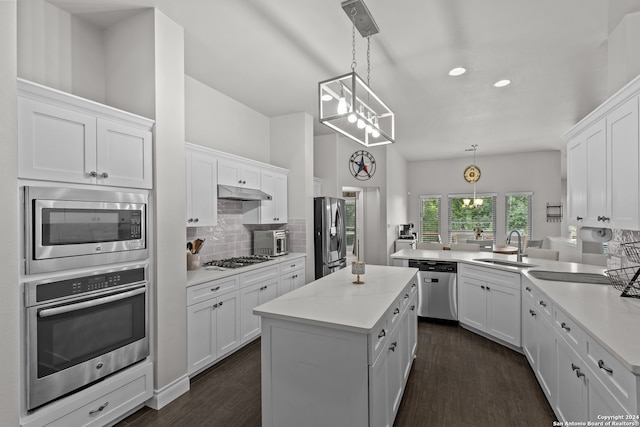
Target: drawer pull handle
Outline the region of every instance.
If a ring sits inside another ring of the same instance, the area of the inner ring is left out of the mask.
[[[393,313],[395,316],[395,314],[399,314],[400,312],[399,308],[396,308]]]
[[[566,331],[566,332],[570,332],[571,328],[567,326],[565,322],[562,322],[560,326],[562,326],[560,327]]]
[[[404,299],[408,299],[409,298],[409,294],[405,294],[404,297]]]
[[[220,290],[221,286],[217,286],[217,287],[211,289],[211,292],[214,292]]]
[[[289,266],[292,268],[295,267],[295,264],[293,264]]]
[[[89,412],[89,415],[93,415],[102,412],[109,404],[109,402],[108,401],[96,409]]]
[[[212,308],[212,309],[216,309],[217,308],[219,304],[218,305],[217,303],[213,305]]]
[[[527,292],[531,292],[531,288],[529,287],[525,287],[525,289]]]
[[[102,178],[106,179],[107,177],[108,179],[109,175],[107,172],[104,172],[100,174]]]
[[[486,287],[487,291],[490,291],[491,290],[489,286]]]
[[[540,301],[539,304],[540,306],[545,307],[548,305],[543,301]]]
[[[484,291],[485,287],[484,285],[483,285],[481,285],[481,289],[483,289]]]
[[[583,219],[583,217],[577,216],[576,219],[578,221],[582,221]]]
[[[537,314],[536,312],[530,309],[529,311],[531,316],[536,316]]]
[[[395,352],[395,349],[397,345],[397,342],[393,342],[392,344],[391,342],[391,345],[389,349],[394,352]]]
[[[604,361],[601,359],[599,360],[598,361],[598,367],[611,375],[613,374],[613,370],[605,365]]]
[[[410,307],[411,311],[414,311],[415,309],[415,305],[413,305]]]
[[[382,337],[386,336],[386,332],[384,329],[378,334],[378,338],[384,338]]]
[[[576,372],[577,379],[578,378],[583,377],[586,375],[579,370],[581,369],[577,369]]]
[[[576,366],[576,365],[572,363],[571,366],[573,371],[579,370],[579,366]]]

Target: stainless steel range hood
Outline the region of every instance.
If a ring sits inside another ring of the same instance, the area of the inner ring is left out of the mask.
[[[226,185],[218,185],[218,199],[227,199],[243,201],[253,201],[272,200],[272,196],[260,190],[241,187],[230,186]]]

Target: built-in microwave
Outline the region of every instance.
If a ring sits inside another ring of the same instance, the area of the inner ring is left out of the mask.
[[[35,187],[25,186],[24,192],[25,238],[25,274],[31,274],[85,267],[91,267],[122,262],[144,260],[148,258],[147,235],[147,216],[148,194],[144,192],[127,192],[50,187]]]

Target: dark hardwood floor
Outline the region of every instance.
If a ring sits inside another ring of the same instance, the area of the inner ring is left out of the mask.
[[[518,426],[546,427],[552,425],[555,417],[524,356],[455,325],[420,321],[418,329],[418,351],[394,427],[423,426],[453,427]],[[157,412],[146,407],[120,422],[117,426],[186,426],[259,427],[261,423],[260,384],[260,341],[258,340],[192,379],[190,391]]]

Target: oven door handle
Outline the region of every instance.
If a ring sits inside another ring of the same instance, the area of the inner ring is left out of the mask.
[[[40,318],[44,318],[70,312],[93,307],[132,297],[146,292],[146,287],[142,287],[137,289],[100,298],[82,302],[43,310],[39,311],[38,315]]]

